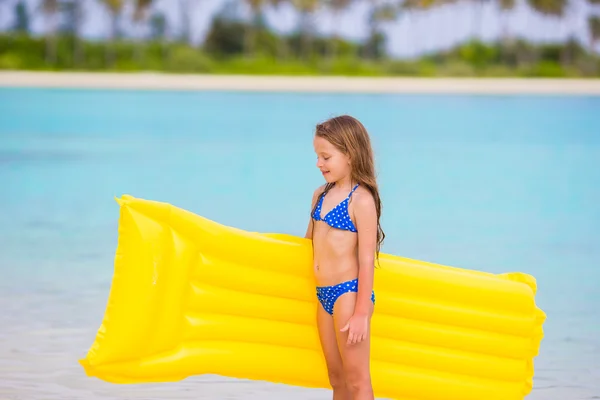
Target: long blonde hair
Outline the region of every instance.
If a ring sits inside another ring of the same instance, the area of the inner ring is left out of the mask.
[[[317,125],[316,126],[315,136],[325,139],[343,153],[350,157],[351,171],[351,179],[368,189],[375,201],[377,217],[377,240],[376,253],[378,258],[381,245],[385,237],[385,235],[381,227],[380,221],[382,206],[375,174],[374,157],[369,135],[366,129],[360,121],[348,115],[337,116]],[[328,183],[316,202],[313,212],[322,197],[333,187],[333,183]]]

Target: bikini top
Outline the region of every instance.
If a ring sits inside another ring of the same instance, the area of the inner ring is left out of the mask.
[[[347,230],[353,232],[358,232],[350,217],[348,210],[348,206],[351,195],[356,190],[359,185],[357,184],[351,191],[347,197],[327,213],[324,218],[321,218],[321,212],[323,200],[326,195],[322,195],[313,213],[312,218],[317,221],[323,221],[332,227],[343,230]]]

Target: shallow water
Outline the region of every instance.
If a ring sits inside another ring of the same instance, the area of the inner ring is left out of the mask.
[[[600,397],[600,109],[600,97],[335,95],[0,89],[0,279],[0,377],[0,398],[16,399],[121,398],[265,398],[266,389],[275,390],[272,398],[327,399],[328,392],[202,376],[167,385],[117,386],[86,377],[76,360],[84,356],[101,321],[110,284],[117,233],[118,208],[112,197],[124,194],[169,202],[217,221],[243,229],[304,235],[313,189],[322,183],[312,148],[312,129],[317,122],[341,112],[361,118],[373,136],[384,208],[382,221],[387,237],[382,251],[444,264],[493,272],[523,271],[538,279],[538,304],[548,315],[531,399],[573,400]]]

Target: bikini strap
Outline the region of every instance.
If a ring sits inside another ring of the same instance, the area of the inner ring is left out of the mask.
[[[352,197],[351,196],[356,189],[358,188],[359,184],[357,183],[351,191],[348,196],[348,197]]]

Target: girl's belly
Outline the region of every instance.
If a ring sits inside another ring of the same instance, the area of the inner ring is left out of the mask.
[[[358,269],[355,263],[346,263],[324,264],[315,265],[315,271],[314,273],[317,286],[331,286],[354,279],[358,277]]]
[[[327,286],[334,285],[349,280],[358,278],[357,241],[356,233],[348,232],[324,226],[315,227],[313,238],[314,260],[314,274],[318,286]]]

